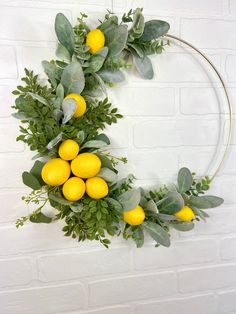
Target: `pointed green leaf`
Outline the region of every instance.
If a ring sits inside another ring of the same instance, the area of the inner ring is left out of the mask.
[[[41,189],[41,185],[36,177],[32,174],[28,172],[23,172],[22,177],[23,183],[27,186],[34,190],[38,190]]]
[[[30,175],[31,173],[39,182],[41,186],[45,185],[45,183],[42,179],[41,174],[42,169],[45,163],[42,162],[38,160],[36,160],[33,166],[30,171]]]
[[[115,172],[108,168],[101,168],[101,169],[97,175],[99,177],[103,178],[105,181],[110,182],[114,182],[117,178],[117,174]]]
[[[71,55],[73,55],[75,44],[75,38],[73,29],[71,24],[64,14],[60,13],[59,12],[56,16],[55,23],[55,31],[58,39],[61,44],[68,49]]]
[[[169,30],[170,26],[167,22],[159,20],[146,21],[143,33],[139,40],[145,42],[147,42],[158,38],[166,34]]]
[[[70,63],[71,61],[71,55],[69,51],[68,51],[66,47],[59,43],[56,50],[56,56],[63,61],[67,63]]]
[[[144,58],[140,58],[139,56],[135,54],[134,57],[134,63],[136,68],[138,72],[142,78],[147,79],[149,80],[153,78],[154,74],[153,68],[152,65],[151,61],[146,55]]]
[[[85,84],[85,80],[83,70],[80,64],[77,60],[74,59],[63,71],[61,78],[61,82],[63,86],[67,89],[67,93],[75,93],[79,94],[83,91]]]
[[[178,223],[171,223],[170,226],[179,231],[183,231],[183,232],[192,230],[194,227],[194,223],[192,222],[182,222]]]
[[[49,151],[50,150],[59,143],[62,139],[62,133],[59,133],[56,137],[49,142],[46,147]]]
[[[183,194],[184,193],[190,189],[193,183],[193,178],[191,173],[189,169],[184,167],[179,170],[178,177],[178,187],[179,193]]]
[[[133,189],[121,194],[118,198],[118,200],[122,205],[124,211],[129,211],[133,209],[139,205],[141,197],[141,194],[139,189]]]
[[[132,235],[132,237],[134,240],[136,244],[137,248],[141,248],[143,246],[144,242],[144,234],[143,230],[141,226],[137,226]]]
[[[125,47],[126,45],[128,34],[128,29],[126,25],[115,25],[115,26],[108,28],[104,30],[106,39],[106,46],[108,47],[109,51],[109,56],[114,56],[120,54]]]
[[[188,204],[191,206],[201,209],[205,209],[214,208],[220,206],[224,201],[222,198],[214,196],[207,195],[205,196],[191,196],[188,201]]]
[[[166,196],[160,201],[159,210],[162,213],[173,215],[174,214],[182,209],[184,205],[184,201],[182,196],[179,193],[175,192],[168,192]]]
[[[40,212],[41,213],[33,214],[31,215],[29,219],[31,222],[36,223],[50,223],[52,220],[52,218],[48,217],[47,216]]]
[[[168,233],[158,224],[150,221],[144,221],[142,225],[149,234],[157,243],[166,247],[169,247],[170,245],[170,237]]]
[[[77,106],[77,104],[75,100],[71,98],[69,98],[64,100],[63,101],[62,105],[63,115],[64,115],[62,123],[65,124],[72,118],[76,110]]]

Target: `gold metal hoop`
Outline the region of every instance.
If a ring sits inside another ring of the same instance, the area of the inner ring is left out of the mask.
[[[223,165],[228,154],[231,141],[233,122],[232,117],[233,113],[232,106],[229,95],[227,90],[226,85],[222,77],[219,72],[214,65],[209,59],[206,55],[197,48],[185,40],[173,35],[168,34],[164,36],[167,38],[173,39],[182,43],[186,45],[191,48],[203,57],[211,67],[212,68],[219,79],[221,84],[223,88],[226,99],[229,112],[229,125],[227,137],[226,141],[226,145],[225,145],[222,157],[218,163],[217,167],[213,174],[211,176],[211,180],[213,180],[220,170]]]

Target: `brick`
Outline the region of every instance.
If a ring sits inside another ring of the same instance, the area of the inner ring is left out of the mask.
[[[129,145],[130,137],[129,130],[130,128],[128,119],[125,119],[118,121],[118,123],[111,126],[108,126],[106,129],[106,133],[109,137],[111,141],[111,148],[127,148]]]
[[[206,19],[183,18],[181,21],[181,37],[187,40],[192,41],[194,37],[194,43],[196,47],[203,48],[213,48],[232,49],[236,49],[236,44],[234,39],[235,37],[235,33],[236,21],[230,20],[211,19],[205,18]],[[217,29],[217,36],[214,35]],[[227,34],[227,36],[224,35]]]
[[[44,8],[34,8],[19,6],[17,8],[8,6],[2,6],[0,14],[0,26],[1,32],[0,39],[16,40],[35,41],[55,41],[56,39],[54,29],[54,23],[55,17],[58,12],[58,9]],[[59,10],[63,13],[71,20],[71,15],[70,11],[66,10]],[[15,27],[16,24],[19,27]],[[11,22],[14,21],[14,23]]]
[[[30,283],[34,278],[34,273],[33,264],[31,258],[18,258],[16,259],[10,259],[0,260],[0,286],[1,288],[10,286],[14,286],[26,284]]]
[[[235,191],[236,187],[236,180],[233,178],[230,177],[223,180],[220,180],[219,184],[221,185],[221,191],[220,196],[221,194],[224,199],[226,204],[235,204],[236,202],[236,195],[231,191]]]
[[[0,110],[0,118],[2,118],[9,117],[14,111],[11,107],[13,104],[14,106],[14,97],[12,94],[12,92],[15,88],[15,86],[11,85],[0,85],[0,105],[1,103]]]
[[[24,143],[22,142],[18,142],[17,143],[16,138],[19,134],[19,124],[17,120],[15,120],[15,123],[1,123],[0,126],[0,140],[1,144],[0,149],[0,153],[13,152],[20,152],[24,151]]]
[[[231,146],[229,150],[229,152],[224,163],[224,166],[221,171],[222,174],[227,174],[232,175],[236,174],[236,165],[234,161],[235,160],[236,152],[236,148],[235,146]]]
[[[214,296],[210,294],[206,294],[208,295],[203,295],[184,298],[168,299],[164,301],[155,302],[142,304],[138,304],[136,307],[135,314],[155,314],[159,313],[168,314],[190,314],[188,313],[195,314],[216,314],[216,301]]]
[[[91,310],[81,311],[72,312],[68,313],[69,312],[64,313],[63,311],[63,314],[129,314],[133,313],[129,306],[116,306],[114,307],[104,308]],[[61,312],[59,313],[52,313],[55,314],[61,314]]]
[[[234,314],[236,310],[236,291],[234,290],[232,291],[230,291],[220,292],[218,296],[219,308],[219,313],[223,313]],[[230,312],[232,313],[227,313]]]
[[[217,138],[218,122],[215,120],[199,120],[195,119],[181,120],[158,121],[153,119],[147,120],[147,119],[137,123],[134,127],[134,144],[137,148],[141,147],[145,148],[166,147],[189,146],[214,145],[217,143]]]
[[[11,46],[0,46],[0,69],[1,67],[0,75],[0,79],[13,79],[17,78],[18,74],[17,68],[15,51],[13,47]],[[1,21],[1,16],[0,18]]]
[[[109,250],[103,249],[105,250],[94,251],[79,253],[72,253],[43,256],[38,257],[39,279],[44,282],[62,280],[66,280],[79,278],[86,277],[96,276],[100,276],[113,273],[115,268],[116,273],[124,272],[128,272],[129,268],[129,251],[126,249],[113,249]],[[68,259],[70,262],[70,267],[66,267]]]
[[[179,271],[178,274],[178,278],[179,288],[181,292],[186,293],[194,292],[199,291],[219,289],[233,287],[236,285],[236,265],[234,264],[223,265],[215,266],[200,268],[192,268],[187,270]]]
[[[234,0],[229,0],[229,10],[231,14],[236,14],[236,4]]]
[[[156,298],[170,295],[176,292],[176,278],[174,273],[170,272],[155,274],[143,276],[139,276],[141,275],[123,277],[115,279],[116,278],[100,281],[89,282],[89,304],[93,306],[101,306],[105,304],[107,305],[124,303],[143,299]]]
[[[127,87],[119,87],[111,89],[109,91],[110,98],[112,95],[112,102],[118,106],[122,114],[130,116],[169,116],[175,114],[175,97],[173,88],[157,88],[156,86],[150,87],[145,86]]]
[[[220,254],[222,259],[225,260],[232,260],[236,259],[236,249],[235,251],[236,243],[236,238],[234,237],[228,237],[221,240],[220,249],[221,247]]]
[[[170,248],[159,247],[157,250],[155,247],[145,247],[141,250],[137,249],[134,250],[134,261],[135,269],[140,270],[155,269],[171,267],[178,266],[189,265],[193,264],[214,262],[217,258],[218,251],[216,242],[212,240],[204,241],[206,240],[201,240],[197,241],[190,241],[174,242]]]
[[[48,286],[26,289],[11,291],[0,293],[0,299],[1,309],[4,314],[23,314],[21,313],[30,314],[35,313],[35,309],[40,309],[40,313],[45,314],[49,314],[65,310],[69,311],[76,310],[84,308],[85,300],[85,294],[82,284],[72,284],[53,286]]]
[[[20,217],[28,213],[27,207],[26,207],[21,199],[21,198],[24,194],[26,191],[25,190],[21,190],[21,191],[15,189],[9,190],[5,189],[1,189],[0,192],[0,205],[1,203],[0,212],[0,221],[1,223],[6,222],[14,222]]]
[[[234,70],[233,69],[235,68],[236,64],[236,55],[228,55],[226,59],[226,63],[225,68],[226,66],[226,72],[227,78],[229,82],[236,82],[236,75]]]

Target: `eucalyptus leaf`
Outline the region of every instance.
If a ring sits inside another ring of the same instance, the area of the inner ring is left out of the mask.
[[[189,205],[200,209],[205,209],[214,208],[220,206],[224,201],[222,198],[214,196],[207,195],[203,196],[195,196],[191,195],[188,201],[188,203]]]
[[[125,47],[127,42],[128,33],[128,29],[126,25],[116,25],[113,27],[109,28],[105,30],[106,44],[109,50],[109,56],[113,56],[117,55],[122,52],[122,51]]]
[[[150,221],[144,221],[142,225],[149,234],[157,243],[166,247],[169,247],[170,245],[170,237],[168,233],[158,224]]]
[[[103,81],[110,83],[119,83],[125,80],[125,76],[122,71],[119,70],[115,71],[107,70],[103,69],[96,73],[102,78]]]
[[[68,122],[73,116],[76,110],[77,106],[77,105],[76,101],[72,98],[68,98],[68,99],[63,100],[62,106],[63,114],[64,115],[62,123],[64,124]]]
[[[66,47],[59,43],[56,50],[56,56],[60,59],[66,62],[66,63],[70,63],[71,61],[71,55],[69,51],[68,51]]]
[[[23,183],[27,186],[34,190],[38,190],[41,189],[42,186],[41,185],[37,178],[32,174],[28,172],[23,172],[22,177]]]
[[[77,60],[73,59],[71,63],[64,69],[61,78],[61,82],[63,86],[67,89],[67,93],[75,93],[79,94],[83,91],[85,84],[85,80],[83,70],[80,64]]]
[[[105,181],[110,182],[114,182],[117,178],[117,174],[115,172],[108,168],[104,168],[105,167],[101,168],[101,169],[97,175],[99,177],[103,178]]]
[[[107,143],[101,140],[92,140],[90,141],[89,141],[84,144],[83,145],[81,148],[81,149],[88,148],[102,148],[107,146]]]
[[[60,133],[53,139],[47,144],[46,148],[49,150],[50,150],[59,143],[62,139],[62,132]]]
[[[147,79],[149,80],[153,78],[154,74],[154,73],[151,61],[149,58],[150,57],[145,56],[144,58],[141,58],[137,55],[135,54],[133,55],[134,59],[134,64],[138,72],[142,78]]]
[[[171,223],[170,226],[179,231],[183,231],[183,232],[192,230],[194,227],[194,223],[192,222],[182,222],[178,223]]]
[[[193,183],[193,178],[191,173],[189,169],[184,167],[179,170],[178,177],[178,187],[179,193],[183,194],[184,193],[190,189]]]
[[[53,219],[49,217],[40,212],[36,214],[32,214],[29,219],[31,222],[36,223],[50,223],[52,220]]]
[[[138,226],[134,231],[132,237],[134,240],[136,244],[137,248],[141,248],[143,246],[144,242],[144,234],[143,230],[141,226]]]
[[[75,46],[75,38],[73,28],[71,24],[64,14],[60,13],[59,12],[56,16],[55,23],[55,31],[58,39],[61,44],[68,49],[71,55],[73,55],[74,50]]]
[[[138,206],[140,202],[141,196],[140,190],[136,189],[132,189],[126,192],[125,192],[118,197],[118,200],[122,205],[124,211],[129,211],[133,209]]]
[[[179,211],[183,208],[184,204],[184,201],[182,196],[178,193],[173,191],[174,192],[168,192],[164,198],[160,201],[159,209],[160,213],[168,214],[172,215]]]
[[[166,34],[169,30],[170,26],[167,22],[160,20],[150,20],[145,23],[145,25],[143,33],[139,40],[145,42],[151,41],[152,40],[157,39],[162,36]]]

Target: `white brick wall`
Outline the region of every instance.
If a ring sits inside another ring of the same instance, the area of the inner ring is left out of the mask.
[[[55,45],[53,25],[55,14],[60,10],[74,23],[79,12],[90,12],[91,25],[96,26],[96,19],[102,16],[107,8],[112,8],[112,0],[17,0],[0,0],[0,200],[0,314],[181,314],[236,314],[236,201],[235,130],[230,154],[224,168],[214,182],[211,192],[221,194],[225,199],[225,205],[220,208],[208,211],[211,217],[207,224],[199,223],[193,232],[180,234],[174,231],[172,248],[154,248],[149,239],[142,250],[138,250],[131,242],[115,238],[110,250],[106,250],[96,243],[87,242],[80,244],[71,239],[63,237],[61,222],[50,225],[28,225],[20,230],[15,229],[14,222],[19,216],[27,214],[29,210],[19,198],[29,191],[21,183],[21,172],[30,168],[32,153],[21,143],[15,141],[18,122],[11,118],[13,98],[10,92],[17,85],[25,67],[30,67],[44,77],[40,62],[53,57]],[[131,72],[125,83],[110,90],[109,97],[127,118],[108,130],[114,153],[129,156],[129,165],[120,168],[122,172],[134,172],[139,182],[144,186],[173,178],[180,166],[186,165],[201,174],[205,173],[210,160],[214,155],[219,129],[226,130],[224,115],[226,110],[222,100],[222,89],[207,65],[195,54],[190,54],[179,46],[172,44],[167,53],[153,58],[155,77],[151,82],[143,81]],[[235,39],[236,17],[236,0],[157,0],[113,0],[113,8],[118,13],[122,13],[132,7],[144,7],[147,17],[167,19],[171,24],[171,33],[179,35],[202,48],[221,71],[228,84],[234,107],[236,99],[236,50]],[[223,116],[221,127],[218,118],[219,112]]]

